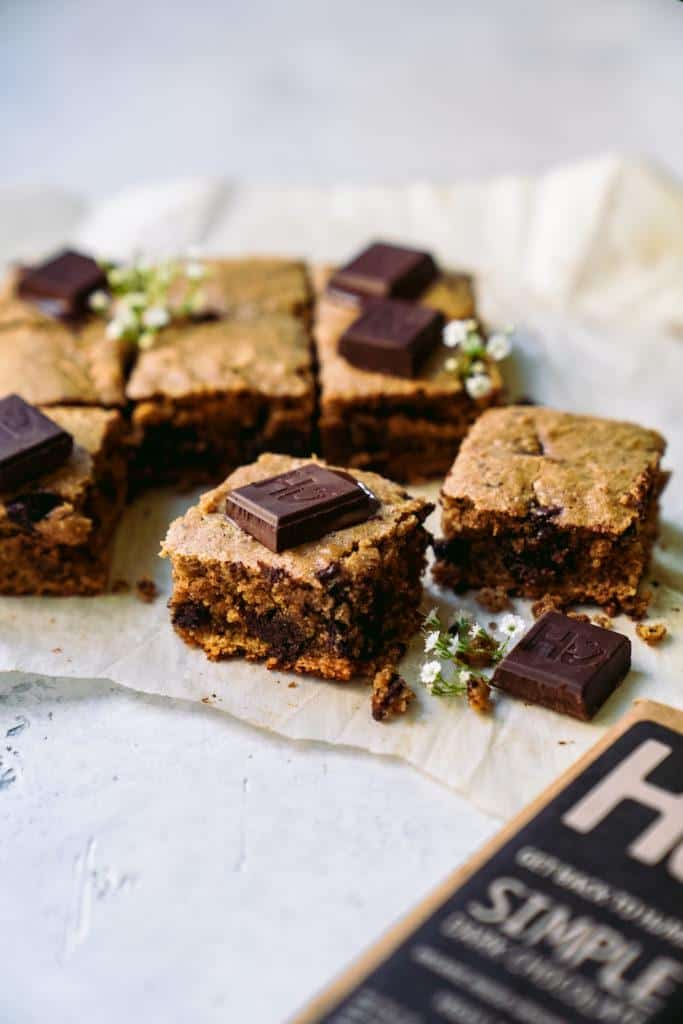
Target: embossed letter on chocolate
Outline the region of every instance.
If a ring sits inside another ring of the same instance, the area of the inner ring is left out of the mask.
[[[492,680],[493,684],[512,695],[583,720],[590,720],[627,674],[631,663],[631,641],[624,635],[567,617],[561,613],[549,612],[538,621],[497,667]]]
[[[354,298],[372,297],[377,298],[398,297],[413,299],[419,296],[436,277],[438,272],[432,256],[426,252],[379,242],[369,246],[347,264],[335,272],[327,286],[331,291]]]
[[[69,457],[73,447],[73,437],[53,421],[17,395],[10,395],[0,400],[0,489],[7,490],[29,479],[36,478],[57,468]]]
[[[17,289],[19,297],[37,306],[46,314],[54,317],[75,318],[87,312],[87,298],[94,290],[106,287],[106,276],[97,262],[90,257],[74,251],[66,250],[37,266],[25,269],[21,275]]]
[[[440,340],[444,319],[442,314],[428,307],[394,299],[387,299],[372,303],[360,317],[348,328],[339,341],[339,352],[351,363],[361,369],[404,377],[414,377],[419,365]]]
[[[226,513],[233,522],[271,550],[277,552],[318,538],[331,531],[343,528],[362,521],[373,515],[379,504],[375,496],[351,475],[310,463],[292,471],[233,490],[226,499]]]

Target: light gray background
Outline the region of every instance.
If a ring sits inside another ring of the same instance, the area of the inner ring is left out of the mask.
[[[224,1022],[276,1024],[498,827],[456,797],[400,763],[278,740],[206,709],[153,700],[97,683],[0,679],[0,1020],[8,1024]],[[131,183],[199,174],[262,182],[402,181],[537,170],[563,160],[612,149],[642,154],[683,173],[683,135],[681,128],[683,5],[676,0],[426,2],[409,8],[395,2],[174,2],[0,0],[0,183],[51,184],[96,198]]]
[[[99,195],[128,183],[202,173],[263,182],[401,181],[418,177],[446,180],[459,176],[537,170],[558,161],[616,149],[654,158],[683,174],[680,104],[683,93],[683,6],[679,0],[423,0],[412,5],[389,0],[196,0],[180,3],[176,0],[0,0],[0,179],[65,185]]]

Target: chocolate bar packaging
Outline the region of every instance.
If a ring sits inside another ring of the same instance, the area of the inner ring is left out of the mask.
[[[605,738],[460,870],[456,872],[295,1018],[294,1024],[544,1024],[683,1024],[683,712],[651,702],[639,702]]]

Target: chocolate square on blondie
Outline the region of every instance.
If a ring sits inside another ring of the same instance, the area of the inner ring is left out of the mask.
[[[92,408],[52,407],[43,410],[53,423],[73,437],[73,450],[60,466],[0,492],[0,593],[8,595],[37,594],[68,595],[100,593],[107,585],[111,538],[123,508],[126,486],[126,459],[122,445],[123,419],[118,412]]]
[[[633,424],[533,407],[512,407],[487,411],[472,428],[441,490],[443,539],[436,543],[437,560],[433,573],[438,582],[459,589],[490,587],[528,598],[552,597],[560,606],[583,601],[599,604],[611,611],[635,609],[638,586],[647,567],[658,527],[658,497],[667,478],[659,466],[666,445],[660,434]]]
[[[214,479],[265,449],[300,454],[310,450],[315,394],[310,340],[307,327],[299,320],[283,313],[247,319],[230,319],[173,326],[161,333],[152,347],[141,352],[128,382],[127,397],[135,403],[132,416],[135,450],[132,471],[134,482],[152,484],[181,479]]]
[[[373,371],[355,366],[340,352],[340,341],[363,310],[327,287],[330,268],[317,271],[316,289],[318,293],[314,330],[320,378],[320,441],[325,458],[336,463],[375,470],[401,482],[422,480],[445,475],[470,425],[484,409],[501,401],[502,381],[497,365],[486,366],[493,386],[487,397],[471,398],[460,378],[445,368],[452,351],[439,342],[416,367],[415,376]],[[465,274],[442,272],[420,293],[419,302],[439,312],[445,320],[472,318],[476,310],[471,279]],[[371,315],[373,299],[365,301],[366,316]]]
[[[423,522],[432,507],[426,501],[410,497],[401,487],[374,474],[328,468],[372,495],[366,518],[302,542],[275,552],[235,522],[233,492],[247,508],[255,485],[269,483],[266,506],[270,507],[278,494],[284,495],[287,516],[298,499],[310,499],[299,487],[318,488],[313,498],[325,507],[327,495],[317,486],[322,482],[303,471],[326,464],[267,453],[251,464],[240,468],[171,525],[161,552],[172,561],[173,591],[169,606],[174,627],[185,642],[201,647],[212,660],[233,656],[265,661],[269,668],[289,669],[339,680],[371,675],[400,656],[409,637],[419,624],[420,581],[428,538]],[[284,473],[286,479],[272,481]]]

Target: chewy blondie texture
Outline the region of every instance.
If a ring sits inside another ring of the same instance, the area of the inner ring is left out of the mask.
[[[357,676],[369,677],[398,658],[419,622],[420,582],[428,536],[422,524],[431,508],[427,501],[411,498],[402,488],[374,474],[353,471],[353,475],[374,493],[381,503],[376,513],[365,521],[279,553],[269,550],[227,518],[224,511],[229,491],[297,468],[311,461],[265,453],[253,464],[239,468],[221,485],[203,496],[198,504],[170,526],[161,554],[173,561],[173,593],[169,604],[174,627],[185,642],[201,647],[212,660],[238,655],[254,660],[265,660],[268,668],[290,669],[342,681]]]
[[[121,441],[123,421],[118,412],[98,409],[51,407],[45,413],[74,437],[74,448],[70,457],[61,467],[13,490],[0,493],[0,593],[9,595],[30,594],[73,595],[100,593],[107,585],[111,538],[125,501],[126,466]]]
[[[302,261],[279,258],[252,257],[209,260],[203,262],[206,274],[195,310],[199,315],[223,317],[249,317],[275,313],[286,313],[309,323],[312,305],[312,290],[306,266]],[[171,291],[171,305],[182,305],[187,291],[187,281],[181,280]]]
[[[443,540],[436,543],[435,579],[456,589],[488,587],[531,598],[548,597],[560,606],[589,600],[612,611],[637,607],[636,596],[657,532],[658,498],[667,477],[659,468],[666,443],[658,433],[632,424],[530,407],[512,407],[487,411],[472,428],[441,490]]]
[[[309,333],[300,320],[288,315],[276,314],[247,320],[231,319],[172,327],[161,334],[152,348],[141,352],[128,384],[127,397],[135,403],[132,418],[135,446],[133,480],[150,484],[184,478],[214,479],[265,449],[304,453],[310,450],[315,394]]]
[[[488,370],[495,388],[485,399],[472,400],[460,380],[443,366],[451,351],[440,344],[427,358],[414,379],[363,370],[351,365],[338,351],[339,338],[359,315],[359,306],[324,289],[331,272],[329,268],[320,268],[316,275],[317,304],[314,329],[320,378],[320,440],[324,456],[331,461],[360,468],[369,468],[401,481],[418,481],[445,474],[467,430],[483,409],[500,401],[503,380],[494,364]],[[465,275],[445,272],[422,294],[420,301],[441,311],[447,320],[471,318],[476,311],[471,278]]]

